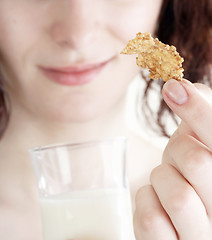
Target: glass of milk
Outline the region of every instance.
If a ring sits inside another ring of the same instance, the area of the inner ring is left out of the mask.
[[[30,150],[31,157],[38,185],[43,226],[43,236],[44,240],[67,240],[71,239],[76,240],[134,240],[131,201],[126,174],[126,160],[125,156],[126,144],[126,138],[119,137],[114,139],[100,140],[81,143],[52,145],[39,147]]]

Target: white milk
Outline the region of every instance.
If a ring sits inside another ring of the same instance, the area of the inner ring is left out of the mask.
[[[96,190],[72,192],[67,195],[60,196],[53,198],[49,198],[41,199],[41,208],[43,223],[44,240],[66,240],[70,239],[79,240],[134,240],[132,222],[131,203],[129,193],[126,189],[106,189],[104,190]]]

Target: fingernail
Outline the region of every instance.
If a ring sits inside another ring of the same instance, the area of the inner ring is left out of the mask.
[[[170,100],[171,100],[175,103],[181,105],[187,102],[188,98],[188,95],[185,89],[181,84],[179,81],[171,79],[172,80],[167,81],[164,86],[163,89],[163,90]]]

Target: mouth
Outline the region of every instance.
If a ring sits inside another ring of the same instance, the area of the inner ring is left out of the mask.
[[[76,86],[80,85],[87,84],[97,77],[96,76],[106,67],[106,65],[113,59],[109,59],[109,60],[98,63],[90,64],[82,64],[64,67],[39,67],[45,76],[52,81],[62,85],[72,86]]]

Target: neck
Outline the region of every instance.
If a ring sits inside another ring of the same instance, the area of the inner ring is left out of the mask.
[[[90,140],[102,138],[108,138],[119,135],[125,135],[125,99],[122,99],[116,106],[113,110],[112,108],[109,113],[99,116],[94,119],[85,122],[76,122],[78,123],[71,122],[67,124],[61,124],[53,122],[47,122],[42,119],[36,119],[32,116],[23,113],[12,111],[10,119],[9,124],[5,133],[1,141],[0,148],[0,152],[8,147],[13,146],[15,151],[16,150],[20,153],[36,146],[52,144],[56,143],[73,142],[89,141]]]
[[[52,144],[57,143],[87,141],[102,138],[109,138],[120,135],[125,135],[126,128],[125,125],[125,99],[122,103],[121,101],[116,108],[111,110],[109,114],[100,116],[90,121],[78,123],[58,124],[49,122],[47,123],[38,119],[34,119],[33,117],[29,117],[23,114],[12,112],[7,129],[0,143],[0,175],[9,183],[18,184],[19,188],[26,189],[31,192],[30,183],[35,185],[34,179],[34,175],[31,164],[28,150],[37,146]]]

